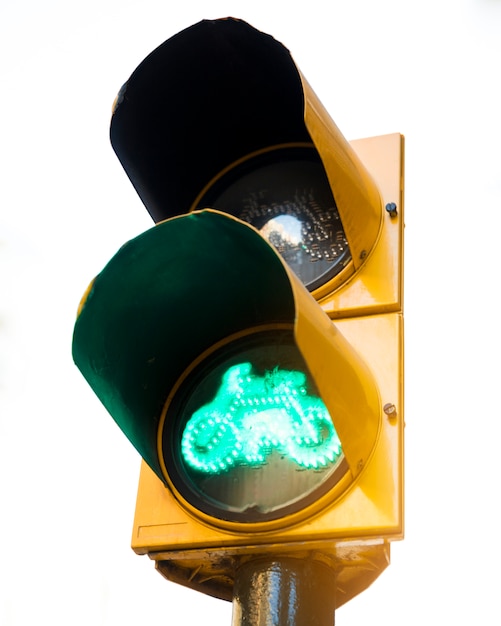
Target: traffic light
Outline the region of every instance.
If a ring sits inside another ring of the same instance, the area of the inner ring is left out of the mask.
[[[141,63],[116,97],[111,125],[111,142],[128,176],[157,225],[123,246],[94,280],[82,301],[74,331],[73,358],[90,385],[144,460],[141,470],[132,543],[135,552],[149,555],[166,578],[221,598],[231,599],[236,569],[248,560],[273,555],[313,558],[331,565],[336,572],[337,607],[368,586],[389,563],[389,541],[403,537],[403,333],[402,308],[403,198],[403,138],[397,134],[348,143],[330,118],[283,45],[240,20],[202,21],[165,42]]]

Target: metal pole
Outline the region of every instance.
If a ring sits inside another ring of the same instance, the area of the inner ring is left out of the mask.
[[[336,583],[334,570],[324,563],[312,560],[289,557],[270,557],[246,562],[236,571],[234,587],[232,626],[335,626],[335,597]]]

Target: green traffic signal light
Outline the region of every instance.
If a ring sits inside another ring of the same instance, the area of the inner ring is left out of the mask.
[[[187,423],[182,436],[182,454],[184,459],[193,469],[210,474],[219,474],[236,465],[258,466],[266,462],[268,456],[276,450],[303,468],[320,468],[336,461],[341,456],[341,445],[325,405],[320,398],[308,395],[305,383],[306,376],[303,372],[282,370],[278,367],[266,372],[264,377],[252,373],[253,367],[251,363],[242,363],[231,367],[225,372],[221,385],[213,401],[197,410]]]
[[[166,403],[159,425],[159,455],[164,471],[180,494],[197,509],[230,521],[251,522],[275,519],[287,511],[300,509],[313,498],[325,493],[346,471],[341,444],[328,411],[318,392],[304,360],[293,341],[292,329],[276,325],[268,330],[257,329],[242,337],[230,338],[183,374],[179,385]]]

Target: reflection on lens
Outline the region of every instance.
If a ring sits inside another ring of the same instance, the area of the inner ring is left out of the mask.
[[[352,258],[333,195],[318,155],[313,148],[286,148],[262,154],[245,161],[229,171],[212,185],[197,205],[201,208],[208,206],[232,214],[256,227],[261,233],[277,250],[295,273],[311,291],[321,286],[338,274]]]

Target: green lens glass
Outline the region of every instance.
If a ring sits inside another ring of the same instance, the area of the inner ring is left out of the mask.
[[[214,353],[188,376],[173,400],[166,415],[163,437],[166,467],[176,487],[189,502],[201,510],[222,519],[241,521],[267,520],[300,509],[338,480],[343,458],[341,444],[328,411],[317,391],[300,353],[292,340],[292,332],[260,333],[234,343]]]

